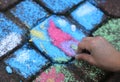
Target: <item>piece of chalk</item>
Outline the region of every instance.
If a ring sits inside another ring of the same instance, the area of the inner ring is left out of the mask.
[[[72,49],[77,50],[78,47],[76,46],[78,45],[72,44],[71,47]]]

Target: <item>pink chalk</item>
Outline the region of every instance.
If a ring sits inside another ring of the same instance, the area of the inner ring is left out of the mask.
[[[34,81],[37,82],[64,82],[65,77],[63,73],[58,73],[56,72],[56,68],[53,67],[53,69],[52,67],[48,73],[44,72],[42,72],[42,74]]]
[[[57,28],[52,20],[50,20],[49,24],[48,33],[51,39],[53,44],[63,51],[69,56],[74,56],[75,54],[75,52],[71,47],[72,44],[76,44],[77,46],[78,42],[78,41],[73,38],[73,37],[59,29],[60,28]],[[64,46],[67,45],[69,46]]]

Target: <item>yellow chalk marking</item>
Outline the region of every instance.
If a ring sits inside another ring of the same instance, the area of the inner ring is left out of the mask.
[[[43,33],[39,31],[35,30],[31,30],[31,34],[34,36],[43,40],[45,40],[45,37]]]

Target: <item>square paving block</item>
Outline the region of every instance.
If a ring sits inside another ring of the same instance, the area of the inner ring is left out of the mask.
[[[86,36],[81,30],[77,28],[77,26],[69,22],[65,17],[61,16],[61,17],[53,15],[53,16],[50,17],[41,23],[31,30],[31,38],[33,42],[41,51],[46,53],[47,55],[53,59],[53,61],[61,62],[64,61],[66,62],[67,61],[72,57],[70,56],[76,56],[75,51],[77,48],[78,43],[82,38]]]
[[[0,57],[1,57],[9,52],[21,44],[23,43],[21,42],[25,39],[24,35],[25,31],[24,31],[18,26],[10,20],[5,17],[1,12],[0,15]]]
[[[72,18],[76,21],[81,25],[85,27],[86,30],[91,31],[93,29],[99,24],[103,21],[104,18],[105,20],[104,13],[90,3],[88,2],[86,2],[82,4],[76,9],[71,13]]]
[[[16,51],[16,53],[15,51],[11,57],[5,60],[5,63],[11,67],[19,74],[25,78],[27,78],[31,77],[31,76],[36,74],[38,72],[43,68],[48,65],[49,61],[48,63],[48,60],[43,57],[40,53],[36,51],[27,44],[26,44],[21,48]]]
[[[81,68],[81,72],[82,71],[84,75],[83,76],[85,82],[99,82],[105,79],[106,75],[107,75],[106,71],[102,70],[101,69],[96,67],[97,66],[90,65],[88,62],[75,60],[73,62],[67,65],[67,68],[71,69],[71,70],[76,73],[73,74],[78,75],[79,78],[79,71]],[[75,68],[76,66],[77,68],[76,69],[78,70],[75,70]],[[72,67],[73,67],[73,68],[72,69]],[[78,72],[77,73],[77,71],[78,71]],[[88,78],[88,79],[87,80],[87,78]]]
[[[65,0],[67,1],[61,0],[36,0],[38,1],[42,4],[49,9],[54,13],[62,13],[62,14],[69,10],[69,9],[83,1],[84,0]]]
[[[15,7],[10,10],[13,15],[21,20],[27,27],[31,29],[32,27],[36,25],[37,22],[46,17],[47,17],[47,12],[39,5],[35,2],[31,0],[26,0],[24,1],[23,1],[19,4],[15,6]]]
[[[79,74],[79,76],[74,76],[76,75],[78,74],[76,74],[71,70],[70,70],[64,65],[59,65],[57,64],[52,66],[51,67],[43,72],[39,75],[37,77],[34,81],[33,79],[33,82],[84,82],[84,79],[80,76],[83,76],[83,74],[81,70],[79,68],[79,72],[77,68],[76,70]]]
[[[109,20],[106,24],[103,25],[97,30],[92,34],[95,36],[101,36],[108,40],[116,49],[120,51],[120,19],[113,19]]]
[[[37,77],[34,81],[33,79],[33,82],[50,82],[48,81],[53,82],[99,82],[104,74],[102,71],[97,68],[90,66],[86,67],[88,66],[85,67],[83,63],[76,61],[75,62],[77,63],[65,65],[60,65],[56,64],[50,67],[50,68],[43,72],[39,75]],[[86,68],[83,68],[84,67]]]
[[[0,10],[4,10],[14,4],[20,0],[10,0],[12,1],[8,0],[0,0]]]

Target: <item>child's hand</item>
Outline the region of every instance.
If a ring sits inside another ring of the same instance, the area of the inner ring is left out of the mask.
[[[92,64],[107,70],[112,71],[119,71],[120,69],[120,53],[108,42],[103,38],[101,37],[87,37],[85,38],[79,43],[78,48],[78,56],[77,54],[75,58],[80,60],[81,59],[87,61]],[[86,53],[82,53],[80,52],[84,49],[85,49],[89,51],[90,53],[90,55]]]

